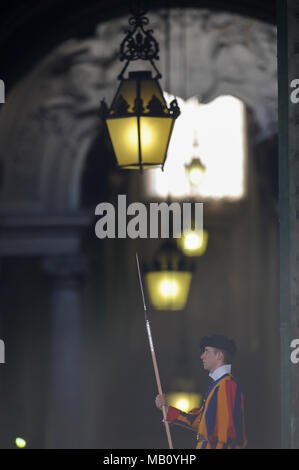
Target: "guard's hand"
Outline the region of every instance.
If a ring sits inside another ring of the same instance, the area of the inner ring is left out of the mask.
[[[159,394],[156,396],[155,403],[156,405],[161,411],[163,406],[166,406],[166,413],[168,409],[168,406],[166,396],[165,394]]]

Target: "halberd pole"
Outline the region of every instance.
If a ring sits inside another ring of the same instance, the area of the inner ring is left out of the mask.
[[[138,254],[136,252],[136,259],[139,279],[144,309],[146,326],[152,358],[154,369],[157,385],[158,391],[161,396],[163,394],[161,384],[155,352],[153,343],[152,338],[150,325],[149,321],[147,317],[147,311],[145,299],[144,294],[142,281],[139,262]],[[168,422],[166,420],[166,407],[165,404],[162,408],[163,415],[165,427],[166,432],[169,446],[170,449],[173,449],[173,446],[169,426]]]

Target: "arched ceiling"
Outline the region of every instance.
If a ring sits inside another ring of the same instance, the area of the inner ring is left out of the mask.
[[[119,16],[126,15],[132,2],[131,0],[45,0],[29,0],[25,2],[21,0],[1,3],[0,28],[0,39],[1,77],[5,82],[8,89],[45,54],[69,37],[82,38],[91,36],[96,25],[101,22]],[[158,8],[208,8],[212,10],[233,12],[275,24],[275,0],[148,0],[147,4],[152,11]]]

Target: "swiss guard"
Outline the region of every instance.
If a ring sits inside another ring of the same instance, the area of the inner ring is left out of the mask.
[[[177,425],[182,426],[195,432],[197,436],[197,442],[196,449],[224,449],[245,448],[247,443],[245,431],[244,416],[244,403],[243,394],[239,385],[231,374],[231,365],[232,359],[236,351],[236,347],[234,341],[227,338],[226,336],[217,334],[210,336],[204,336],[200,342],[201,358],[204,369],[208,371],[213,382],[206,394],[200,408],[193,409],[186,413],[176,408],[167,405],[166,397],[164,394],[156,396],[156,406],[160,409],[165,406],[167,410],[166,421],[171,425]]]

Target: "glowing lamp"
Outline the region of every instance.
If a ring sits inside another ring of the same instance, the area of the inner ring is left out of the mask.
[[[199,408],[201,403],[201,395],[196,393],[182,392],[175,392],[167,394],[167,401],[169,405],[179,409],[185,412],[187,412],[195,408]]]
[[[17,437],[15,440],[15,444],[18,448],[22,448],[26,447],[27,443],[26,442],[23,438]]]
[[[156,310],[183,310],[187,302],[192,278],[192,273],[193,267],[189,265],[183,257],[181,252],[177,248],[174,242],[168,240],[159,250],[153,262],[150,266],[145,268],[145,280],[151,303]]]
[[[200,185],[203,180],[205,173],[206,168],[202,163],[200,159],[201,158],[193,158],[191,162],[187,165],[185,165],[185,167],[187,174],[188,179],[191,186],[196,187]]]
[[[120,47],[120,60],[126,60],[126,64],[118,78],[121,82],[109,110],[104,100],[101,105],[101,114],[106,123],[118,166],[124,169],[143,169],[159,167],[163,169],[166,159],[167,151],[175,120],[179,116],[180,112],[176,99],[172,101],[168,107],[158,80],[161,76],[153,61],[158,59],[159,45],[152,35],[152,30],[144,30],[144,25],[148,24],[148,18],[144,16],[146,10],[136,6],[132,11],[133,15],[129,20],[129,24],[133,27],[127,33]],[[156,76],[152,77],[151,71],[138,71],[130,72],[128,78],[124,78],[125,71],[130,62],[139,59],[149,61],[156,71]]]
[[[186,376],[182,376],[174,380],[171,388],[171,392],[167,394],[167,401],[169,405],[179,409],[185,412],[187,412],[195,408],[200,408],[202,400],[202,395],[196,392],[196,388],[194,380]]]
[[[164,168],[168,146],[175,120],[179,112],[177,107],[174,103],[168,108],[157,78],[153,78],[150,71],[129,72],[129,78],[123,79],[113,101],[110,109],[106,114],[106,122],[112,144],[119,168],[128,169],[138,169],[159,167]]]
[[[185,307],[188,297],[192,275],[190,272],[178,271],[168,271],[153,271],[146,274],[146,282],[151,302],[155,309],[160,310],[181,310]]]
[[[200,230],[190,229],[189,231],[183,232],[181,237],[177,241],[179,247],[183,252],[187,256],[200,256],[204,254],[206,250],[208,241],[208,232],[205,230]]]

